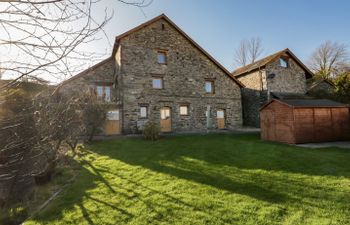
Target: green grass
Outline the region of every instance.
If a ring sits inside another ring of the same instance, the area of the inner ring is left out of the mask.
[[[260,141],[257,135],[219,134],[221,135],[191,136],[179,136],[167,137],[154,143],[135,138],[126,138],[115,140],[98,142],[86,148],[86,153],[78,162],[82,167],[75,182],[43,212],[25,224],[270,224],[350,224],[350,150],[333,148],[311,149]]]

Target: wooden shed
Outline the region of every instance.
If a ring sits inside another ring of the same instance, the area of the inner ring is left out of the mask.
[[[349,108],[347,105],[337,102],[325,99],[274,99],[263,106],[260,111],[261,138],[264,140],[275,141],[294,144],[299,143],[323,142],[330,141],[350,140],[350,125]]]

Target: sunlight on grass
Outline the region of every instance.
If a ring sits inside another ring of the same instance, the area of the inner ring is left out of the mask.
[[[98,142],[88,148],[85,155],[79,161],[81,168],[76,181],[42,213],[25,224],[202,224],[347,224],[350,220],[350,179],[349,151],[334,148],[322,149],[304,149],[285,145],[262,142],[254,135],[209,135],[207,136],[187,136],[169,137],[153,143],[138,139],[122,139]]]

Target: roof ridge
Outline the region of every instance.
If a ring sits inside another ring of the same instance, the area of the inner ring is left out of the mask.
[[[112,57],[115,53],[118,45],[119,40],[127,36],[133,32],[135,32],[151,24],[160,19],[164,19],[172,26],[182,35],[196,48],[210,60],[230,78],[236,82],[241,88],[245,87],[246,86],[242,83],[236,78],[221,64],[212,56],[206,51],[188,35],[179,27],[168,17],[163,13],[133,28],[128,31],[123,33],[120,35],[116,36],[113,52],[112,53]]]
[[[267,59],[271,57],[274,57],[287,51],[290,51],[288,50],[290,49],[286,48],[282,50],[271,54],[259,59],[254,62],[244,66],[240,67],[233,71],[232,72],[233,75],[235,72],[236,71],[244,69],[244,68],[252,66],[254,64],[256,64]]]
[[[302,68],[306,71],[306,74],[307,78],[311,78],[313,75],[313,74],[293,53],[289,48],[285,48],[285,49],[269,55],[255,62],[239,68],[233,71],[231,74],[236,77],[244,75],[252,71],[264,66],[272,61],[284,53],[288,53],[296,62]]]

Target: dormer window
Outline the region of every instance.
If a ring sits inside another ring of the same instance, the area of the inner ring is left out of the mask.
[[[284,68],[288,68],[288,60],[285,58],[281,58],[279,59],[280,65],[280,66]]]
[[[164,51],[158,51],[157,54],[157,60],[159,64],[165,64],[167,63],[167,59],[166,52]]]

